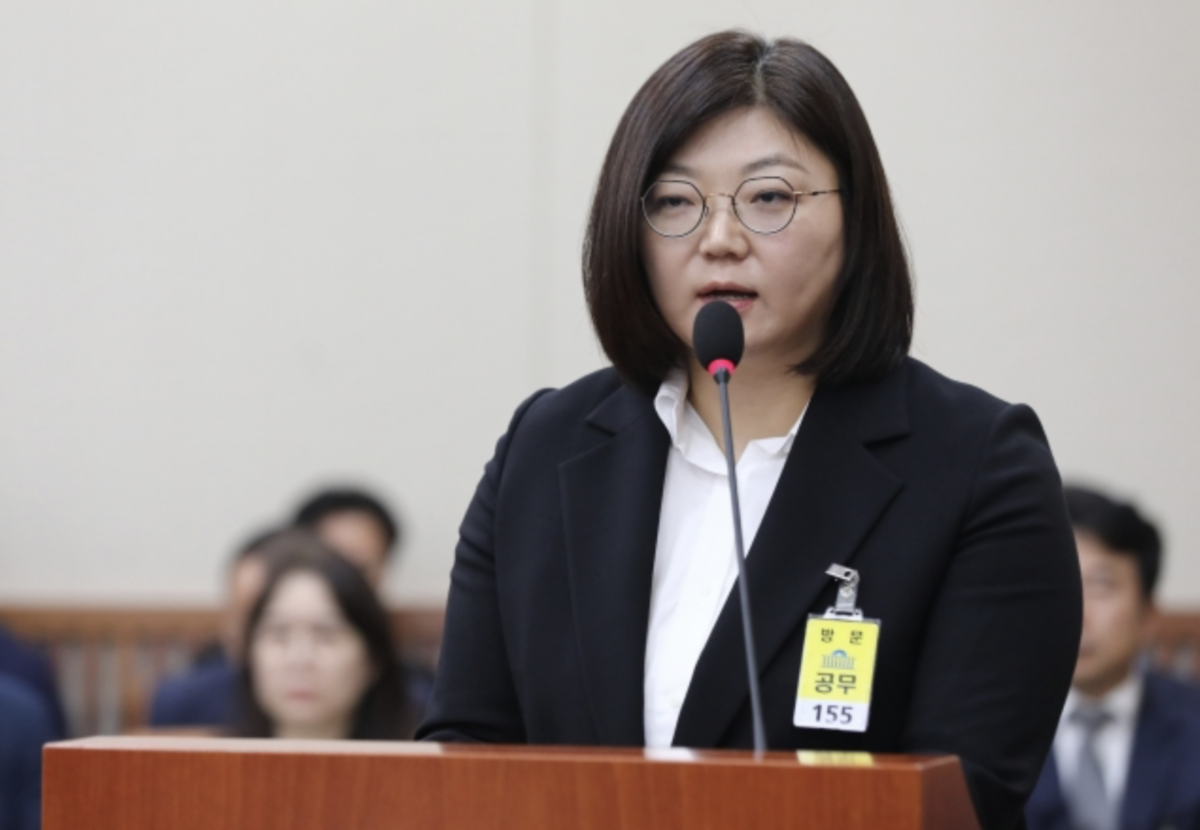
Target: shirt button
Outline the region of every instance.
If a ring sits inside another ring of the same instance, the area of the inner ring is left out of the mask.
[[[669,698],[669,702],[672,708],[677,709],[681,708],[683,702],[681,697],[677,695],[673,695]]]

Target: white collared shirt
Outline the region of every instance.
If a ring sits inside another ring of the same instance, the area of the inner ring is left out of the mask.
[[[1053,750],[1063,792],[1070,792],[1075,781],[1079,757],[1085,735],[1085,726],[1074,721],[1070,718],[1082,701],[1101,706],[1114,718],[1096,733],[1094,745],[1110,804],[1119,810],[1128,774],[1138,714],[1142,698],[1143,682],[1141,674],[1135,671],[1123,682],[1100,700],[1087,699],[1074,689],[1069,692],[1054,741]]]
[[[671,746],[678,719],[697,662],[738,574],[726,460],[715,438],[687,400],[689,385],[687,373],[676,369],[662,384],[653,403],[671,438],[664,485],[654,566],[645,662],[644,691],[644,722],[647,747]],[[750,441],[736,467],[745,548],[749,553],[805,412],[784,436]],[[730,671],[745,671],[744,655],[731,655]]]

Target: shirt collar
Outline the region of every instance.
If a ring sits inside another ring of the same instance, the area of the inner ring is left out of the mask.
[[[654,401],[655,410],[670,435],[672,443],[676,448],[680,448],[679,434],[688,403],[687,398],[689,383],[685,370],[676,368],[671,370],[661,384]]]
[[[671,370],[661,384],[654,401],[655,410],[670,435],[673,446],[686,456],[700,448],[696,446],[706,438],[716,447],[715,440],[687,399],[690,386],[687,372],[680,367]],[[793,425],[785,435],[751,441],[751,445],[769,455],[788,455],[807,409],[807,404]]]
[[[1071,716],[1081,704],[1100,706],[1112,716],[1116,723],[1133,723],[1136,719],[1142,696],[1143,686],[1143,677],[1140,672],[1135,671],[1123,682],[1101,698],[1095,699],[1084,695],[1073,688],[1069,691],[1062,715],[1064,722],[1068,722]]]

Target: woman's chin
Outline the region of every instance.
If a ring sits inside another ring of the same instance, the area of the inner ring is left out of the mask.
[[[748,369],[750,373],[757,375],[772,372],[783,374],[790,374],[794,366],[801,364],[812,353],[812,349],[788,344],[784,345],[753,340],[748,336],[742,360],[739,365],[739,369]]]

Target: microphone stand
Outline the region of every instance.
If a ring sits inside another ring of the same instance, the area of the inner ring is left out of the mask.
[[[732,507],[738,576],[738,582],[752,713],[754,749],[757,756],[767,750],[758,675],[758,665],[751,626],[750,600],[746,566],[736,468],[732,438],[731,419],[728,393],[729,369],[722,365],[713,374],[719,389],[725,452]]]

